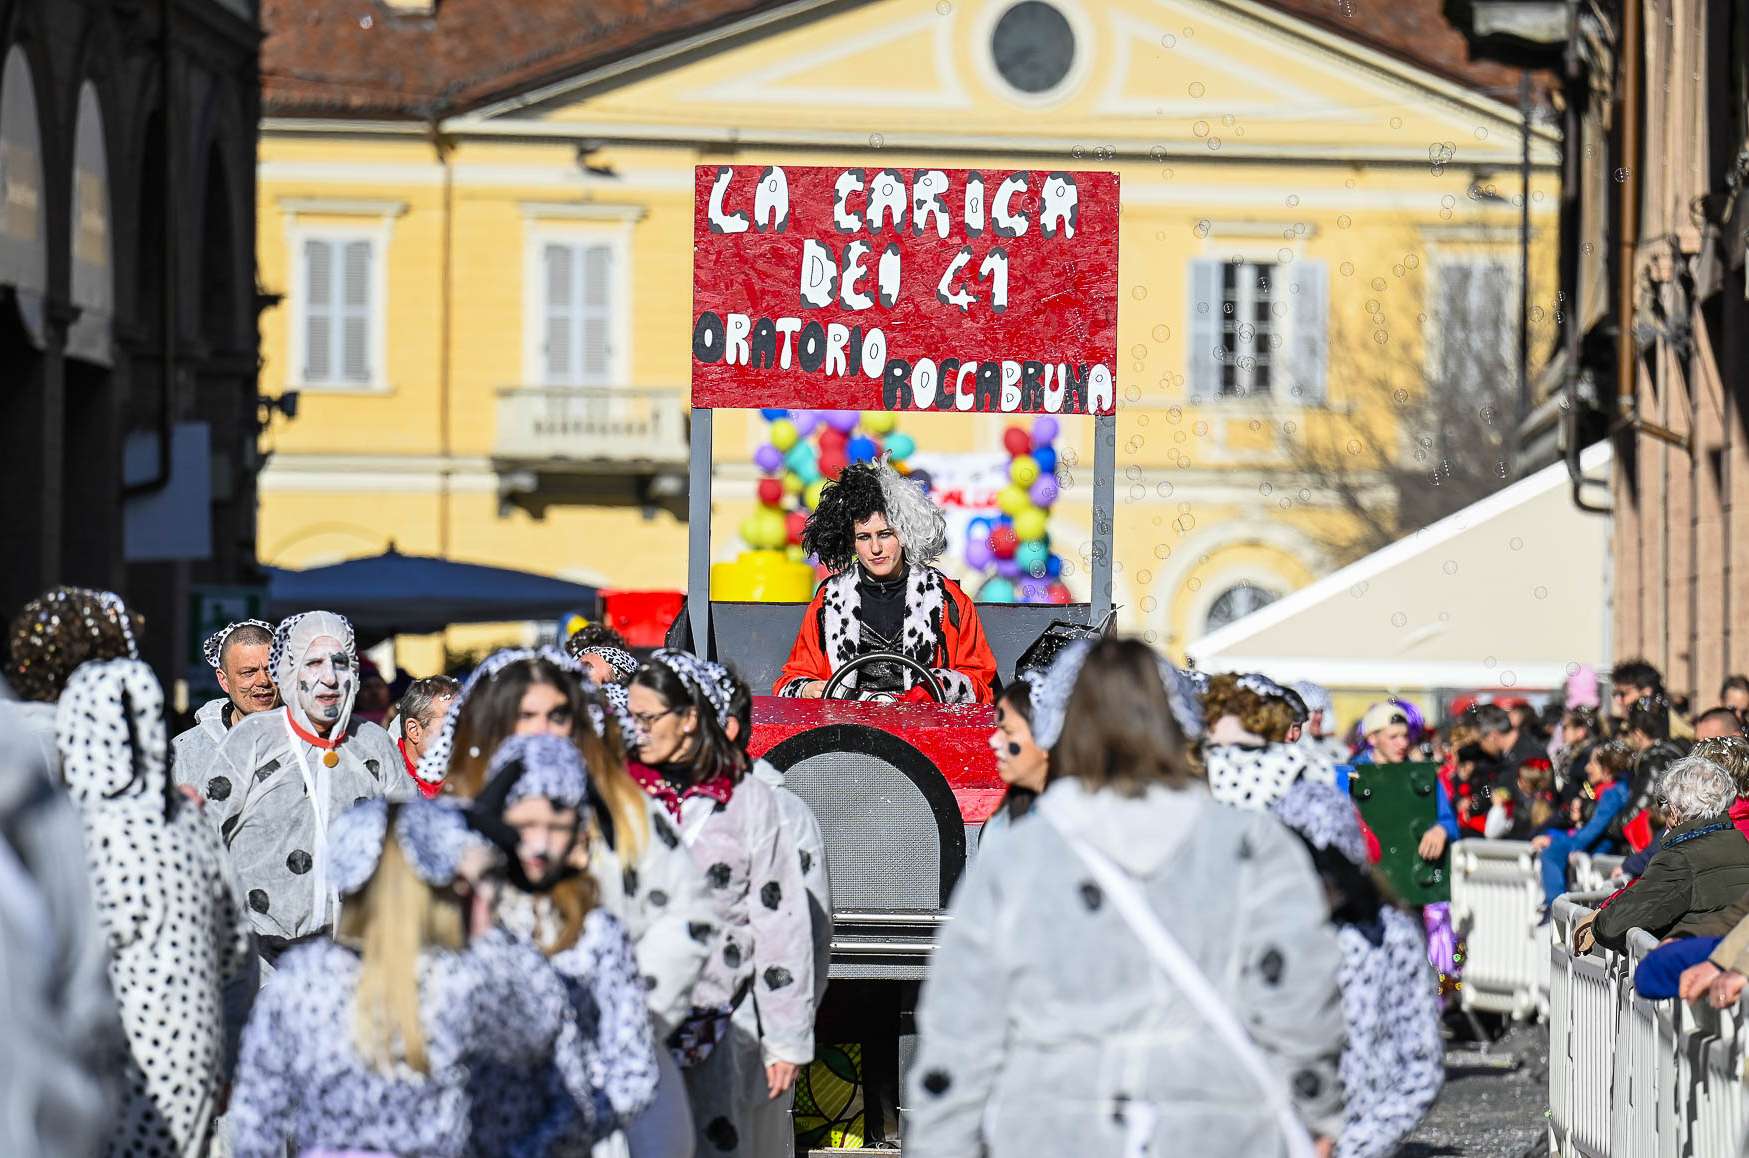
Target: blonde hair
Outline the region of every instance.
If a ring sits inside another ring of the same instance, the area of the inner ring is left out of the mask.
[[[420,1073],[430,1073],[420,1004],[419,971],[421,955],[429,948],[459,950],[466,943],[462,907],[454,898],[439,894],[416,875],[394,836],[392,819],[377,868],[363,889],[343,904],[337,927],[337,938],[359,948],[361,960],[355,995],[354,1043],[360,1057],[380,1074],[391,1075],[398,1060]]]

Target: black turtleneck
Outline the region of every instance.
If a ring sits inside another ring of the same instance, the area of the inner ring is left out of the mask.
[[[865,629],[863,651],[873,650],[867,646],[872,642],[866,634],[871,631],[896,650],[902,639],[906,600],[908,571],[904,568],[888,579],[877,579],[871,575],[858,563],[859,576],[857,590],[860,600],[861,619]]]

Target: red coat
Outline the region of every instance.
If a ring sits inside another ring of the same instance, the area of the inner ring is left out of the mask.
[[[951,703],[992,703],[996,664],[975,607],[958,583],[930,567],[915,568],[905,611],[907,629],[915,625],[928,643],[910,654],[935,673]],[[829,680],[836,669],[831,657],[845,655],[851,643],[848,633],[858,630],[852,606],[857,600],[854,571],[829,577],[821,583],[809,604],[792,650],[772,691],[777,696],[795,696],[807,681]]]

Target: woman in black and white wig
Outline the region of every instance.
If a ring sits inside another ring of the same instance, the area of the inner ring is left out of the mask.
[[[629,704],[640,733],[637,760],[629,769],[650,796],[663,806],[705,877],[718,921],[711,954],[694,996],[692,1013],[671,1041],[684,1068],[700,1153],[759,1158],[778,1153],[786,1136],[793,1145],[786,1108],[798,1069],[814,1059],[815,988],[812,926],[798,845],[785,831],[776,792],[748,773],[744,754],[727,732],[733,715],[734,683],[725,668],[682,651],[658,650],[632,681]]]
[[[298,945],[284,953],[274,980],[262,990],[246,1031],[228,1116],[236,1158],[282,1158],[284,1154],[369,1153],[454,1158],[470,1153],[470,1118],[474,1101],[495,1102],[509,1095],[483,1085],[473,1071],[484,1062],[510,1073],[546,1065],[580,1083],[568,1091],[585,1113],[595,1104],[585,1079],[595,1065],[589,1041],[563,1030],[573,1017],[571,1001],[559,976],[533,945],[494,927],[491,911],[497,850],[472,832],[461,810],[445,802],[417,800],[401,804],[370,800],[338,816],[331,829],[328,875],[344,898],[335,938]]]
[[[1033,730],[1050,754],[1050,782],[1027,818],[984,852],[958,888],[938,940],[917,1016],[921,1043],[908,1080],[907,1158],[1020,1155],[1030,1158],[1130,1158],[1167,1154],[1308,1158],[1340,1130],[1342,1101],[1336,1066],[1344,1031],[1337,994],[1338,947],[1304,846],[1273,819],[1217,805],[1191,771],[1179,718],[1189,683],[1139,641],[1108,638],[1066,647],[1034,695]]]
[[[819,698],[836,672],[853,659],[876,653],[898,653],[931,671],[949,703],[990,703],[997,669],[974,604],[957,583],[932,565],[946,548],[945,516],[918,485],[904,478],[884,461],[846,466],[837,481],[825,486],[802,534],[802,548],[833,573],[821,583],[807,609],[796,640],[773,690],[777,696]],[[856,698],[898,698],[920,682],[915,671],[900,663],[875,661],[847,675],[843,687]]]

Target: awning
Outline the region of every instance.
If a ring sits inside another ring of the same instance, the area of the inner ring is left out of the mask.
[[[377,640],[391,635],[435,633],[451,625],[553,618],[578,610],[594,613],[598,589],[546,576],[431,557],[403,554],[391,548],[383,554],[306,570],[268,569],[267,614],[276,619],[305,610],[324,609],[346,614],[362,637]]]
[[[1192,643],[1185,649],[1199,667],[1211,671],[1261,671],[1280,681],[1308,679],[1332,688],[1375,689],[1489,688],[1552,689],[1561,685],[1572,663],[1604,667],[1609,521],[1574,508],[1565,463],[1557,463]],[[1606,442],[1585,450],[1580,462],[1587,477],[1605,478],[1612,453]]]

